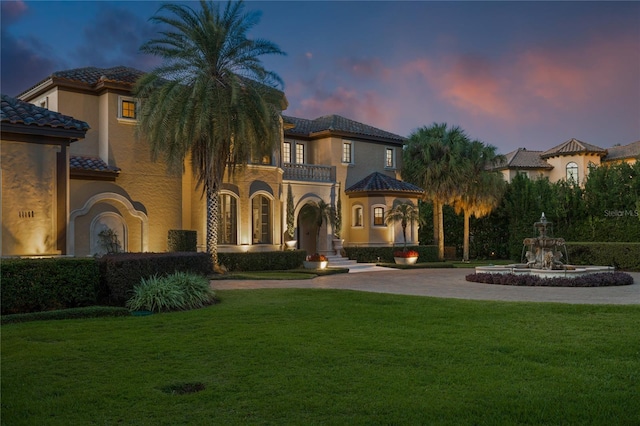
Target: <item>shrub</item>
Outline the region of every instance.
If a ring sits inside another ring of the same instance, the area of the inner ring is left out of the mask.
[[[103,304],[121,306],[130,298],[133,288],[141,279],[157,275],[161,277],[180,271],[203,275],[208,275],[212,273],[212,259],[208,253],[190,253],[180,252],[178,253],[129,253],[109,255],[104,256],[98,260],[101,274],[100,290],[98,296],[98,301]]]
[[[209,281],[206,277],[182,272],[177,272],[171,275],[170,275],[165,278],[182,291],[184,300],[184,309],[197,309],[212,303],[215,297],[215,292],[211,289]]]
[[[418,257],[419,255],[418,251],[412,250],[408,250],[406,251],[394,251],[393,255],[394,257],[405,258]]]
[[[122,307],[90,306],[92,307],[85,307],[60,310],[27,313],[21,314],[5,315],[0,318],[0,324],[6,324],[34,321],[76,319],[94,318],[101,317],[109,317],[130,316],[130,311]]]
[[[168,252],[197,252],[197,232],[193,230],[168,230]]]
[[[328,261],[328,258],[324,255],[317,253],[315,253],[315,254],[307,256],[306,259],[307,261],[316,262]]]
[[[596,265],[613,266],[617,269],[632,271],[640,271],[640,243],[631,243],[627,242],[611,243],[598,242],[596,243],[567,243],[568,260],[571,264],[584,265]]]
[[[100,279],[98,267],[94,258],[50,258],[48,259],[3,259],[0,263],[1,289],[2,293],[1,304],[1,311],[2,315],[34,312],[87,306],[96,304],[96,297]]]
[[[236,271],[240,272],[245,271],[282,270],[286,270],[295,269],[301,267],[306,255],[306,251],[302,250],[289,250],[287,251],[259,252],[243,253],[218,253],[219,263],[224,266],[230,271]]]
[[[579,276],[574,278],[561,277],[545,278],[534,275],[498,274],[484,273],[478,273],[470,274],[465,277],[466,281],[493,284],[519,286],[540,286],[563,287],[592,287],[613,286],[632,285],[634,282],[633,277],[626,273],[622,272],[604,273],[597,273]]]
[[[199,308],[213,302],[215,294],[209,286],[208,279],[204,277],[191,274],[187,274],[179,272],[165,277],[152,276],[147,279],[142,279],[139,285],[135,286],[133,290],[133,297],[126,302],[126,307],[133,311],[145,310],[156,312],[161,312]]]

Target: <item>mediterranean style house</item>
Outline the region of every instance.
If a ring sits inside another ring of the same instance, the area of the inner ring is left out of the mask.
[[[505,160],[493,169],[501,171],[506,181],[510,182],[517,174],[523,174],[532,179],[547,177],[552,183],[562,179],[570,180],[581,185],[588,175],[590,166],[599,166],[600,164],[626,162],[633,164],[640,159],[640,140],[623,146],[615,146],[605,149],[573,138],[546,151],[532,151],[524,148],[520,148],[505,155]]]
[[[89,67],[55,72],[14,99],[3,95],[1,158],[2,188],[2,256],[62,255],[89,256],[104,252],[100,233],[108,230],[116,233],[121,250],[131,252],[162,252],[167,250],[168,231],[181,229],[197,231],[199,251],[205,249],[206,223],[205,201],[186,160],[182,176],[168,175],[164,163],[151,161],[150,147],[136,132],[136,100],[131,95],[134,82],[144,73],[129,67],[100,68]],[[281,251],[287,239],[287,196],[290,189],[293,196],[295,245],[309,252],[332,253],[335,230],[325,222],[320,229],[301,220],[301,212],[320,200],[335,207],[339,204],[342,226],[340,237],[346,246],[391,246],[402,242],[401,226],[384,224],[385,213],[398,201],[408,201],[416,204],[424,190],[399,180],[405,138],[337,115],[326,116],[311,120],[282,115],[281,141],[271,156],[248,159],[248,165],[225,178],[220,197],[219,251]],[[417,224],[412,224],[406,235],[409,244],[418,244]]]

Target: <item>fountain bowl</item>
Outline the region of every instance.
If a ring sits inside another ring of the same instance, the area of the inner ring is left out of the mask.
[[[534,275],[543,278],[554,278],[558,277],[567,278],[573,278],[590,274],[608,272],[615,272],[615,268],[610,266],[580,265],[566,265],[561,269],[544,269],[530,268],[525,264],[510,264],[506,265],[497,265],[481,266],[475,267],[476,273],[508,274],[523,275]]]

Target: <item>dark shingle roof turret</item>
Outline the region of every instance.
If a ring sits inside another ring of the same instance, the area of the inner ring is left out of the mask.
[[[1,121],[13,124],[23,124],[29,126],[59,128],[69,130],[87,131],[90,127],[86,122],[34,105],[3,94],[1,96]]]

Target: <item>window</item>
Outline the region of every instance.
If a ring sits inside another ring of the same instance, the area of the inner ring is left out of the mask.
[[[237,244],[237,200],[235,197],[228,194],[221,194],[219,206],[220,211],[219,218],[219,225],[218,236],[220,244]]]
[[[578,183],[578,167],[576,163],[575,162],[571,162],[567,164],[566,169],[566,177],[567,181],[572,182],[576,184]]]
[[[373,225],[376,226],[384,226],[384,208],[382,207],[374,207],[373,212]]]
[[[395,160],[394,149],[392,148],[386,148],[385,155],[385,168],[395,168]]]
[[[289,142],[284,142],[283,147],[283,162],[286,163],[290,163],[291,161],[291,143]]]
[[[123,97],[119,97],[119,118],[130,120],[134,120],[137,118],[136,113],[137,106],[136,102],[133,98]]]
[[[353,211],[353,215],[352,226],[355,227],[362,227],[363,225],[363,208],[360,206],[354,206]]]
[[[258,195],[252,199],[252,210],[253,216],[252,220],[253,226],[253,244],[271,244],[271,203],[269,198],[264,195]]]
[[[305,163],[305,145],[301,143],[296,143],[296,151],[295,155],[296,159],[295,163],[301,164]]]
[[[352,153],[352,143],[350,142],[343,142],[342,159],[342,163],[351,164],[352,164],[353,160]]]

